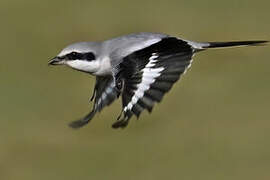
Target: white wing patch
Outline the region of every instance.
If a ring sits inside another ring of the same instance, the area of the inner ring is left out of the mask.
[[[128,104],[124,109],[125,113],[127,110],[131,110],[133,106],[137,103],[138,100],[144,96],[145,91],[147,91],[150,87],[151,84],[155,82],[155,79],[161,75],[161,73],[164,69],[164,67],[154,68],[152,67],[156,65],[155,64],[157,60],[158,56],[156,53],[153,53],[151,57],[150,56],[149,61],[146,65],[145,68],[142,69],[143,74],[142,75],[142,81],[137,86],[137,90],[135,91],[133,96],[131,100]]]

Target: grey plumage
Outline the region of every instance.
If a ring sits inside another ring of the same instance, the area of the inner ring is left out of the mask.
[[[96,83],[93,94],[94,104],[92,111],[83,118],[73,122],[69,125],[74,128],[79,128],[85,125],[93,118],[96,113],[101,111],[105,107],[109,105],[121,95],[122,97],[122,111],[117,121],[113,125],[114,128],[124,128],[128,123],[130,118],[134,115],[138,117],[144,109],[151,112],[156,102],[160,102],[165,94],[170,90],[175,82],[184,74],[191,64],[193,55],[197,52],[210,48],[215,48],[235,46],[257,45],[266,43],[268,41],[249,41],[227,42],[207,42],[203,43],[185,40],[164,34],[152,33],[138,33],[115,38],[101,42],[81,42],[70,45],[64,49],[53,59],[48,63],[53,65],[64,64],[74,69],[91,74],[96,76]]]

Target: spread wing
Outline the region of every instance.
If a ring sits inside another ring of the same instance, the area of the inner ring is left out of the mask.
[[[116,90],[112,76],[108,76],[104,77],[97,77],[93,95],[91,99],[91,100],[94,99],[94,105],[92,111],[88,113],[85,117],[79,120],[71,122],[69,125],[73,128],[79,128],[85,125],[90,122],[90,121],[94,116],[97,113],[95,112],[100,112],[104,107],[109,105],[119,96],[119,92]]]
[[[194,52],[191,46],[185,41],[176,38],[168,37],[170,38],[165,38],[159,42],[141,50],[135,52],[125,57],[119,67],[118,77],[123,80],[122,105],[123,118],[118,120],[113,125],[114,128],[125,127],[132,115],[139,117],[141,112],[146,109],[150,112],[156,102],[160,102],[162,99],[165,93],[169,91],[173,85],[187,69],[190,65],[192,60],[192,56]]]

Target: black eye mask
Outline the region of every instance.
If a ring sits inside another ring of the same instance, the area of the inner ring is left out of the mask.
[[[82,59],[89,61],[95,60],[96,58],[94,54],[90,52],[91,53],[85,53],[81,55],[83,56]]]
[[[70,53],[65,56],[67,60],[81,60],[90,61],[95,60],[95,56],[92,52],[84,53],[70,52],[72,53]]]

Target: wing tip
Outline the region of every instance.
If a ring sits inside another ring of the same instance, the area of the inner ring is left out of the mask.
[[[73,121],[67,125],[73,129],[78,129],[86,125],[88,122],[86,122],[82,120],[75,120],[77,121]]]
[[[116,121],[116,122],[112,124],[112,128],[115,129],[119,129],[119,128],[123,129],[127,127],[129,121],[127,120],[120,120]]]

